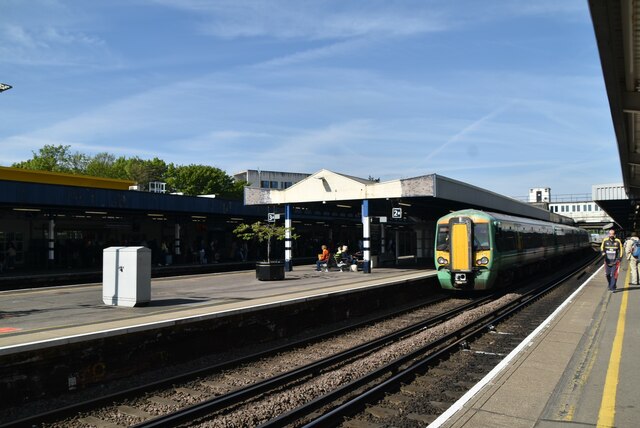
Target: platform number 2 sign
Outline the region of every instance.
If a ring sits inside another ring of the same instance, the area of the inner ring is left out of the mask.
[[[397,219],[401,219],[402,217],[402,208],[398,208],[392,208],[392,218]]]

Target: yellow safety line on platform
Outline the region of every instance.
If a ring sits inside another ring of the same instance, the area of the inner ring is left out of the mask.
[[[615,411],[617,388],[619,377],[619,372],[625,328],[626,313],[628,302],[628,292],[623,292],[615,337],[613,342],[611,355],[607,372],[597,424],[597,428],[614,427]],[[624,281],[625,289],[628,287],[629,269],[627,269],[627,274]]]

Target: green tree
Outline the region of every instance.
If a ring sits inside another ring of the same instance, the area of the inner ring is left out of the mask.
[[[87,175],[98,177],[118,179],[128,179],[125,166],[126,164],[126,158],[122,157],[117,158],[112,154],[105,152],[97,154],[88,160],[85,171]]]
[[[77,174],[81,174],[85,173],[86,167],[89,161],[89,157],[78,152],[72,153],[69,145],[45,145],[36,152],[32,151],[33,157],[29,160],[12,164],[13,167],[26,169]]]
[[[158,181],[166,182],[171,191],[182,192],[188,195],[215,194],[224,198],[241,199],[246,182],[237,182],[223,171],[218,168],[204,165],[190,165],[184,166],[168,164],[163,160],[156,157],[150,160],[145,160],[138,157],[127,158],[123,156],[118,157],[107,152],[101,152],[92,157],[78,152],[71,152],[69,145],[46,145],[33,154],[32,159],[26,161],[15,163],[11,166],[19,168],[86,175],[98,177],[130,180],[134,181],[139,185],[141,190],[148,190],[149,182]]]
[[[182,166],[177,166],[170,164],[168,168],[166,180],[172,191],[181,192],[187,195],[215,194],[225,198],[240,198],[242,194],[244,183],[236,183],[233,178],[220,169],[215,167],[203,165],[193,164]]]
[[[259,221],[249,225],[244,223],[239,225],[234,229],[233,233],[237,235],[240,239],[247,240],[254,239],[261,243],[267,240],[267,262],[270,262],[271,241],[272,239],[281,240],[285,239],[287,230],[291,231],[291,239],[296,239],[300,236],[293,233],[294,227],[288,228],[282,226],[278,226],[274,223],[263,223]]]
[[[141,190],[147,190],[150,182],[155,181],[160,181],[167,182],[167,177],[168,165],[162,160],[156,157],[151,160],[145,160],[135,157],[127,160],[125,164],[125,170],[127,178],[136,182],[141,188]]]

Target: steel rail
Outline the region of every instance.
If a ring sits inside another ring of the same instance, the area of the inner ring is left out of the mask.
[[[335,401],[339,398],[386,374],[395,373],[389,378],[342,404],[307,423],[302,427],[307,428],[329,426],[344,417],[354,413],[363,408],[366,404],[378,399],[386,392],[412,377],[417,373],[423,372],[436,361],[460,348],[461,344],[484,332],[495,324],[510,316],[530,304],[576,275],[578,271],[586,268],[592,262],[590,261],[572,273],[564,276],[560,279],[533,290],[493,312],[486,315],[434,342],[410,354],[413,355],[424,354],[444,343],[451,342],[446,347],[438,349],[434,352],[426,355],[406,368],[396,373],[398,367],[408,362],[412,357],[404,356],[362,378],[343,386],[343,387],[263,424],[259,428],[268,428],[279,427],[301,419],[322,406]]]
[[[150,382],[143,385],[137,386],[121,391],[56,409],[44,412],[31,416],[8,422],[0,422],[0,428],[27,427],[36,426],[41,423],[57,420],[94,408],[111,404],[155,389],[164,388],[176,383],[183,382],[196,377],[206,375],[255,360],[302,346],[353,330],[416,310],[424,306],[437,304],[449,299],[451,296],[443,296],[438,298],[415,304],[387,314],[364,320],[354,324],[338,328],[330,331],[238,358],[233,360],[194,370],[157,381]]]
[[[191,421],[247,400],[267,391],[282,387],[287,384],[315,374],[328,367],[337,365],[357,356],[362,355],[385,346],[394,341],[420,330],[443,322],[467,310],[481,305],[494,298],[494,294],[485,296],[446,312],[406,327],[381,337],[293,370],[221,396],[215,397],[171,413],[147,420],[132,426],[136,428],[143,428],[173,426],[187,421]]]

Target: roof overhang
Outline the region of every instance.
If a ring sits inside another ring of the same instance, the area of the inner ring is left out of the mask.
[[[615,203],[617,208],[612,207],[613,202],[596,201],[623,229],[632,230],[637,220],[637,214],[630,208],[636,206],[635,200],[640,199],[640,147],[638,143],[640,139],[640,32],[638,28],[640,13],[640,2],[627,0],[588,0],[599,52],[619,154],[624,189],[630,201],[622,201]]]
[[[329,204],[336,206],[345,205],[359,209],[358,202],[366,200],[383,210],[388,210],[389,204],[406,205],[410,204],[415,207],[420,207],[424,217],[431,217],[436,213],[445,213],[449,211],[467,208],[475,208],[550,221],[569,223],[566,218],[526,203],[455,180],[435,174],[426,175],[410,178],[379,182],[359,178],[338,173],[323,169],[284,190],[252,188],[246,187],[244,195],[246,205],[306,205]]]

